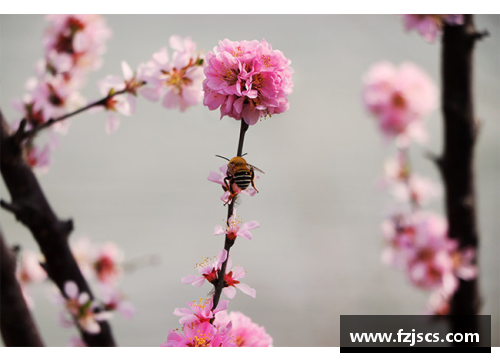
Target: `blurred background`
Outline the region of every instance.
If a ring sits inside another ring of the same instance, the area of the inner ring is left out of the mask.
[[[405,33],[401,18],[395,15],[380,16],[304,15],[126,15],[105,17],[113,32],[101,70],[91,74],[83,93],[88,100],[100,98],[96,82],[109,74],[121,75],[120,61],[126,60],[133,68],[151,58],[152,53],[167,45],[170,35],[191,36],[201,51],[208,52],[222,39],[236,40],[265,39],[292,61],[294,90],[289,97],[290,110],[250,127],[245,140],[246,159],[266,172],[258,182],[259,194],[254,197],[243,196],[237,210],[243,221],[258,220],[262,227],[253,231],[253,240],[238,239],[231,252],[233,264],[244,266],[249,275],[243,281],[258,291],[256,300],[239,292],[229,305],[231,311],[241,311],[263,327],[273,337],[275,346],[339,346],[339,314],[419,314],[424,310],[429,294],[412,286],[404,273],[381,264],[380,257],[384,245],[379,226],[394,203],[391,195],[376,188],[385,159],[396,151],[393,143],[384,143],[373,118],[366,113],[360,101],[362,76],[375,61],[388,60],[397,64],[410,60],[425,70],[439,86],[440,43],[428,44],[416,32]],[[198,288],[180,283],[181,277],[197,272],[193,267],[205,256],[215,256],[223,248],[223,237],[212,235],[214,225],[223,223],[227,212],[219,198],[223,192],[219,186],[206,180],[210,171],[215,171],[224,163],[213,155],[234,156],[237,146],[240,123],[199,105],[181,114],[139,97],[136,115],[122,118],[121,128],[112,135],[105,134],[105,112],[74,116],[68,134],[61,138],[61,147],[54,152],[52,169],[38,179],[59,218],[73,218],[76,227],[70,239],[85,235],[98,244],[111,240],[121,247],[127,259],[152,255],[159,257],[161,263],[126,274],[120,286],[139,311],[131,321],[116,315],[111,323],[119,346],[157,346],[167,340],[168,329],[180,326],[173,310],[210,293],[209,285]],[[482,313],[492,315],[492,346],[499,346],[500,273],[499,268],[499,174],[500,16],[476,16],[477,29],[487,29],[491,36],[478,43],[475,52],[475,85],[476,115],[483,123],[476,152],[477,201],[481,247],[479,252]],[[25,81],[34,74],[34,64],[42,55],[41,37],[46,24],[43,16],[0,16],[0,108],[9,122],[20,118],[10,101],[23,95]],[[30,287],[36,305],[33,312],[47,346],[66,346],[76,331],[59,328],[56,318],[60,308],[48,300],[45,284]],[[0,225],[8,243],[38,251],[31,234],[8,213],[0,209]],[[424,156],[424,148],[412,147],[411,158],[415,172],[440,182],[436,168]],[[427,122],[430,135],[429,150],[442,153],[442,118],[436,110]],[[430,205],[430,209],[442,212],[442,199]],[[3,181],[0,185],[1,198],[10,200]]]

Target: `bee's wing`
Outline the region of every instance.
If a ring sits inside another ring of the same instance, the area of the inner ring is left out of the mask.
[[[248,164],[251,168],[255,170],[264,174],[265,174],[265,172],[255,166],[254,166],[250,164]]]

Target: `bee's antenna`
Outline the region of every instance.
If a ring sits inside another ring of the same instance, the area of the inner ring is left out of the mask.
[[[240,156],[242,157],[248,154],[249,153],[245,153]]]
[[[222,158],[228,161],[231,161],[227,158],[219,155],[214,155],[217,157]]]

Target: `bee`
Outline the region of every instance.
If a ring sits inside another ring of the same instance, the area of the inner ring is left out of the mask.
[[[224,183],[228,192],[229,190],[230,196],[227,202],[228,204],[235,198],[237,194],[233,191],[233,184],[236,184],[241,190],[245,190],[251,184],[254,189],[258,192],[255,186],[254,181],[255,175],[254,170],[263,173],[265,172],[256,167],[246,162],[246,160],[242,157],[234,157],[230,160],[227,158],[222,156],[216,155],[218,157],[225,159],[229,162],[227,168],[227,173],[224,179]]]

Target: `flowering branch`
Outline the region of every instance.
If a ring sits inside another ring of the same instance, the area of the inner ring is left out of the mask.
[[[105,97],[76,110],[56,118],[50,118],[47,122],[43,123],[28,131],[23,131],[26,124],[24,120],[21,122],[18,130],[15,134],[19,134],[15,139],[19,142],[25,139],[32,138],[42,130],[51,126],[58,122],[65,120],[71,117],[95,107],[101,106],[106,107],[107,103],[115,97],[115,96],[129,92],[129,88],[125,88],[120,91],[114,92],[109,94]],[[147,84],[146,82],[142,82],[141,85]]]
[[[46,260],[45,264],[47,273],[61,291],[64,291],[64,285],[67,280],[72,280],[77,283],[79,291],[86,292],[93,300],[93,295],[76,262],[70,250],[68,243],[68,237],[73,228],[72,220],[60,220],[52,209],[30,167],[23,158],[23,147],[15,141],[14,136],[10,134],[9,128],[0,110],[1,128],[0,126],[1,158],[0,167],[2,176],[12,199],[11,203],[1,200],[1,206],[15,215],[18,220],[28,227],[38,244]],[[114,346],[115,344],[109,324],[104,321],[100,323],[100,333],[90,334],[80,329],[83,338],[88,346]]]
[[[215,291],[213,301],[213,306],[214,310],[217,306],[224,286],[224,279],[226,272],[227,265],[229,258],[229,252],[230,248],[234,245],[235,240],[230,238],[228,234],[226,234],[224,245],[224,249],[227,251],[227,255],[226,259],[222,264],[221,269],[218,275],[217,283],[215,286]],[[242,119],[240,122],[240,132],[238,145],[237,152],[237,156],[241,157],[243,153],[243,146],[245,134],[249,127],[249,125]],[[233,214],[234,210],[234,205],[237,198],[237,194],[228,205],[228,209],[227,224],[229,228],[229,221]]]
[[[0,326],[2,337],[6,346],[27,347],[42,347],[44,345],[36,325],[25,302],[20,286],[15,276],[16,262],[14,256],[5,243],[1,231],[0,234],[0,257],[1,261],[0,280],[1,287]]]
[[[474,183],[474,150],[478,125],[474,117],[473,96],[472,92],[473,86],[473,52],[475,41],[482,37],[474,30],[473,15],[465,15],[464,24],[460,26],[445,26],[442,41],[442,110],[444,118],[444,150],[439,165],[445,188],[445,203],[449,226],[449,237],[456,239],[461,249],[468,247],[477,247],[479,243],[477,228]],[[479,313],[480,301],[477,278],[467,281],[461,280],[458,288],[451,301],[451,315],[475,315]],[[454,325],[454,330],[461,327]],[[477,330],[477,326],[469,326]]]

